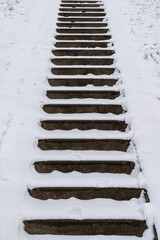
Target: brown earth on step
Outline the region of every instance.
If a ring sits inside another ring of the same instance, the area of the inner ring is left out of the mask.
[[[110,113],[117,114],[115,115],[121,114],[123,113],[123,109],[121,105],[114,105],[110,104],[106,105],[88,104],[75,104],[77,105],[71,104],[47,104],[43,106],[43,110],[47,113],[51,113],[49,114],[56,113],[64,113],[68,114],[73,113],[99,113],[103,114]]]
[[[103,79],[99,78],[95,79],[91,78],[57,78],[59,79],[53,78],[55,79],[48,79],[49,84],[52,86],[86,86],[90,84],[96,86],[105,86],[105,85],[109,86],[113,86],[118,80],[119,79],[106,79],[108,78]]]
[[[119,173],[130,174],[134,168],[135,167],[135,163],[131,161],[44,161],[40,162],[35,162],[34,165],[37,172],[42,173],[50,173],[53,171],[59,171],[65,173],[75,171],[83,173],[90,173],[94,172],[105,173]]]
[[[69,139],[39,139],[38,142],[38,147],[42,150],[89,150],[108,151],[121,151],[126,152],[130,144],[130,140],[118,139],[71,139],[67,138]]]
[[[147,228],[146,222],[142,220],[126,219],[128,220],[122,219],[87,219],[83,220],[67,219],[58,219],[54,220],[29,220],[24,221],[24,228],[27,233],[32,234],[44,234],[65,235],[116,235],[133,236],[142,237],[142,236],[144,232]]]
[[[68,199],[72,197],[82,200],[88,200],[98,198],[113,199],[119,201],[125,201],[129,200],[133,198],[140,198],[141,192],[142,194],[142,189],[138,188],[133,188],[113,187],[104,188],[88,187],[42,187],[38,188],[28,189],[28,191],[31,197],[42,200],[55,199]]]

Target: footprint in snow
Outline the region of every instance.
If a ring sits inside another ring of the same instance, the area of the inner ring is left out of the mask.
[[[83,217],[83,209],[81,207],[77,206],[71,206],[73,207],[69,207],[67,210],[67,216],[69,216],[71,218],[82,219]]]

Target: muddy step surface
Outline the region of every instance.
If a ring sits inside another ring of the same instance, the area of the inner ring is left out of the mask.
[[[51,71],[54,75],[86,75],[90,74],[97,75],[110,75],[114,73],[115,69],[116,68],[108,68],[110,67],[102,68],[75,68],[67,67],[69,68],[65,67],[67,68],[52,68]]]
[[[73,17],[66,17],[60,18],[59,16],[58,21],[63,22],[67,22],[65,21],[69,22],[73,22],[71,23],[78,22],[101,22],[105,19],[103,18],[91,18],[93,17],[88,18],[84,18],[78,17],[79,18]]]
[[[75,171],[82,173],[90,173],[94,172],[105,173],[120,173],[131,174],[131,173],[135,166],[135,163],[131,161],[43,161],[41,162],[35,162],[34,165],[37,172],[42,173],[50,173],[54,171],[59,171],[65,173],[67,173]]]
[[[114,235],[135,236],[140,237],[144,234],[143,233],[147,228],[146,222],[143,220],[137,220],[131,219],[133,220],[127,219],[128,220],[122,219],[88,219],[84,220],[66,219],[57,219],[55,220],[32,220],[24,221],[24,223],[25,231],[29,233],[30,234],[44,234],[65,235]]]
[[[68,4],[63,3],[59,5],[61,6],[59,7],[63,7],[67,8],[65,7],[74,8],[84,7],[87,8],[85,7],[92,8],[102,7],[102,4],[89,4],[91,3],[86,4],[80,3],[82,4],[71,3],[73,4],[68,3]]]
[[[57,35],[54,37],[58,40],[64,40],[62,41],[69,40],[84,40],[88,41],[92,40],[95,41],[110,40],[111,38],[111,36],[109,35]]]
[[[117,80],[118,79],[111,79],[103,78],[105,79],[99,78],[96,79],[92,78],[61,78],[57,79],[56,78],[52,79],[48,79],[49,84],[52,86],[86,86],[90,84],[96,86],[103,86],[107,85],[108,86],[112,86],[116,84]]]
[[[63,113],[67,114],[72,113],[102,113],[100,114],[110,113],[117,114],[115,115],[121,114],[123,113],[123,109],[121,105],[112,104],[108,105],[102,104],[101,105],[95,104],[59,104],[47,104],[43,106],[43,110],[47,113],[51,113],[49,114],[56,113]]]
[[[79,12],[75,13],[65,13],[61,12],[57,15],[65,17],[75,16],[76,17],[103,17],[107,15],[104,13],[99,12],[101,13],[77,13]]]
[[[90,150],[109,151],[121,151],[125,152],[128,148],[130,144],[130,140],[118,139],[40,139],[38,142],[38,147],[42,150]]]
[[[107,48],[108,45],[111,45],[111,43],[107,42],[56,42],[54,46],[58,48]],[[89,63],[92,64],[93,58],[92,61]]]
[[[114,59],[112,58],[94,58],[96,59],[88,58],[60,58],[56,59],[51,59],[52,63],[54,63],[56,65],[112,65],[114,61]]]
[[[118,188],[110,187],[106,188],[86,187],[40,187],[42,188],[38,188],[28,189],[29,194],[34,198],[42,200],[55,199],[68,199],[72,197],[82,200],[88,200],[98,198],[105,198],[112,199],[120,201],[125,201],[129,200],[133,198],[140,198],[141,192],[142,194],[142,189],[138,188],[124,188],[120,187]]]
[[[58,28],[56,29],[57,33],[62,33],[71,34],[69,33],[74,34],[80,34],[78,33],[87,34],[98,34],[103,33],[103,34],[108,32],[110,30],[106,29],[96,28],[97,29],[85,28],[73,28],[75,29],[69,28]]]
[[[114,50],[75,50],[61,49],[57,49],[59,50],[54,50],[52,51],[55,56],[112,56],[114,54]]]
[[[59,27],[67,27],[71,28],[75,27],[73,28],[80,27],[86,27],[84,28],[89,27],[94,27],[92,28],[98,27],[102,28],[103,27],[107,27],[108,26],[107,23],[62,23],[58,22],[56,25]]]
[[[45,121],[41,121],[41,127],[47,130],[58,130],[56,129],[65,130],[69,130],[73,129],[86,130],[94,129],[103,130],[115,131],[115,130],[123,132],[126,130],[127,126],[127,125],[124,121],[112,120],[43,120]]]
[[[90,12],[95,12],[93,13],[100,12],[104,12],[104,9],[102,8],[82,8],[78,7],[80,8],[60,8],[59,10],[62,12],[83,12],[81,13]]]
[[[69,91],[66,90],[62,91],[47,91],[46,96],[51,99],[64,99],[81,98],[93,98],[98,99],[96,98],[105,99],[114,99],[120,96],[120,92],[118,91],[74,91]]]
[[[84,3],[100,3],[100,1],[86,1],[88,0],[84,1],[86,0],[80,1],[76,0],[78,1],[60,1],[63,3],[81,3],[79,4]]]

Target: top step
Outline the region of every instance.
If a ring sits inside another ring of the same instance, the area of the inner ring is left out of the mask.
[[[71,3],[73,4],[62,4],[59,6],[64,7],[74,7],[72,8],[81,7],[92,7],[90,8],[95,7],[96,8],[102,6],[102,4],[85,4],[81,3],[83,4],[79,4],[73,3],[75,4]]]

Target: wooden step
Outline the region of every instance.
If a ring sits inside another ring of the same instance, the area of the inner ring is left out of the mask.
[[[99,12],[101,13],[76,13],[78,12],[74,13],[67,13],[59,12],[58,14],[59,16],[68,17],[74,16],[75,17],[102,17],[106,16],[106,15],[105,11],[104,13]]]
[[[103,114],[110,113],[117,114],[115,115],[121,114],[123,113],[123,109],[121,105],[111,104],[100,104],[102,105],[94,104],[47,104],[43,106],[43,110],[47,113],[53,114],[56,113],[63,113],[67,114],[72,113],[99,113]]]
[[[121,201],[125,201],[129,200],[133,198],[140,198],[143,189],[139,188],[133,188],[115,187],[111,187],[103,188],[105,187],[100,188],[94,187],[37,187],[39,188],[28,189],[28,191],[31,197],[42,200],[55,199],[68,199],[72,197],[82,200],[88,200],[98,198],[104,198],[116,200]]]
[[[106,29],[96,28],[95,29],[87,28],[89,29],[85,28],[73,28],[75,29],[69,28],[57,28],[56,31],[58,33],[72,34],[70,33],[75,34],[81,34],[79,33],[86,34],[95,34],[106,33],[110,30],[108,29],[104,28]]]
[[[119,131],[124,132],[127,127],[127,125],[124,121],[112,120],[43,120],[45,121],[41,121],[41,127],[47,130],[58,130],[56,129],[63,130],[70,130],[74,129],[85,130],[89,130],[93,129],[104,130],[115,131],[115,130]]]
[[[53,50],[52,53],[56,56],[111,56],[115,53],[114,50],[88,50],[84,49],[86,50],[78,50],[74,49],[70,50],[66,49],[56,49],[58,50]]]
[[[67,219],[58,219],[50,220],[43,219],[39,220],[28,220],[24,221],[24,228],[27,233],[32,234],[43,234],[66,235],[114,235],[133,236],[142,237],[142,236],[144,232],[147,228],[146,222],[144,220],[124,219],[87,219],[83,220]]]
[[[39,139],[38,143],[38,147],[42,150],[89,150],[108,151],[121,151],[126,152],[130,144],[130,140],[120,139]]]
[[[48,79],[49,84],[52,86],[86,86],[90,84],[96,86],[103,86],[107,85],[108,86],[112,86],[116,84],[117,80],[118,79],[110,79],[104,78],[106,79],[99,78],[95,79],[97,78],[61,78],[57,79],[56,78],[52,79]]]
[[[76,42],[56,42],[54,46],[57,48],[107,48],[109,44],[110,45],[112,44],[109,42],[80,42],[74,41]],[[94,60],[93,58],[92,61]],[[90,63],[92,63],[91,61]],[[112,45],[113,47],[113,44]]]
[[[112,58],[57,58],[55,59],[51,59],[52,63],[54,63],[56,65],[112,65],[114,61],[114,59]]]
[[[111,36],[109,35],[57,35],[56,34],[55,39],[60,40],[64,40],[62,41],[69,40],[82,40],[91,41],[89,40],[96,41],[101,41],[110,40],[111,38]]]
[[[87,22],[85,21],[90,22],[101,22],[105,19],[103,18],[86,18],[88,19],[79,17],[78,18],[74,17],[66,17],[60,18],[59,16],[58,21],[64,22],[68,21],[66,22],[73,22],[71,23],[78,22]]]
[[[89,12],[94,12],[95,13],[100,12],[104,12],[104,9],[102,8],[81,8],[79,5],[79,8],[60,8],[59,11],[64,12],[84,12],[82,13]]]
[[[89,27],[95,27],[93,28],[97,27],[102,28],[103,27],[107,27],[107,23],[64,23],[58,22],[56,25],[59,27],[67,27],[71,28],[75,27],[73,28],[80,27],[86,27],[84,28]]]
[[[63,99],[82,98],[87,98],[104,99],[114,99],[120,96],[120,92],[118,91],[74,91],[76,90],[72,91],[64,90],[59,91],[55,91],[49,90],[51,91],[47,91],[46,96],[51,99]]]
[[[130,174],[134,168],[135,167],[135,163],[131,161],[101,161],[97,160],[99,161],[49,161],[35,162],[34,165],[37,172],[42,173],[50,173],[54,171],[60,171],[58,172],[68,173],[74,171],[76,171],[82,173],[90,173],[94,172],[105,173],[117,173]]]
[[[51,71],[54,75],[86,75],[90,74],[97,75],[110,75],[114,73],[115,72],[115,68],[103,67],[105,68],[79,68],[81,67],[77,68],[76,67],[74,68],[68,67],[64,68],[65,67],[61,68],[52,68]]]

